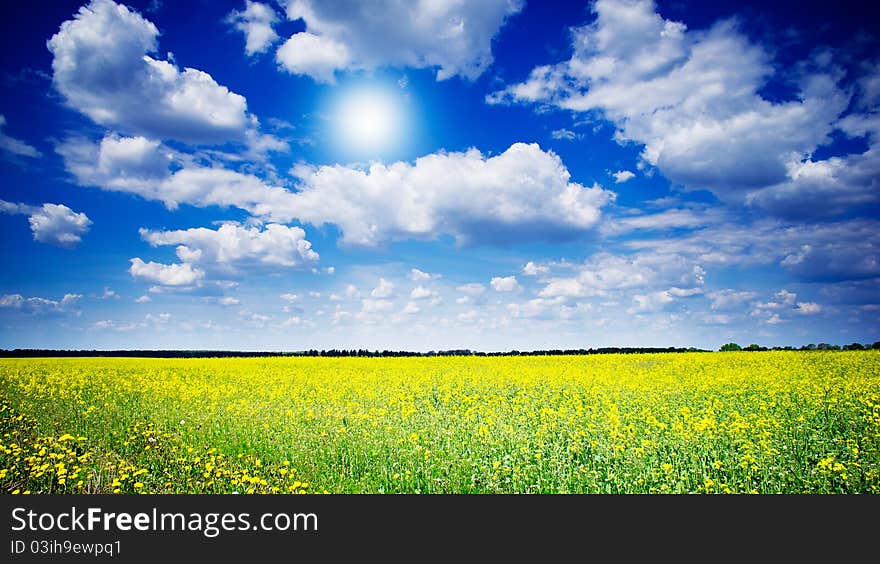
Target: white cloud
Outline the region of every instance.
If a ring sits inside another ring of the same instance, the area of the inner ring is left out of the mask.
[[[795,313],[805,315],[811,315],[816,314],[822,311],[822,307],[818,304],[814,302],[798,302],[797,306],[794,310]]]
[[[166,324],[171,320],[172,314],[170,313],[165,312],[154,315],[149,313],[145,315],[144,321],[152,323],[158,325]]]
[[[702,288],[695,287],[693,288],[685,288],[671,287],[667,291],[671,297],[677,298],[690,297],[699,295],[703,294]]]
[[[240,304],[240,300],[236,298],[226,296],[228,297],[223,297],[218,300],[219,304],[226,307]]]
[[[285,293],[278,296],[282,299],[290,303],[292,303],[296,302],[300,300],[300,296],[296,294],[290,293]]]
[[[82,235],[86,233],[92,223],[85,213],[78,213],[63,205],[47,203],[29,217],[29,222],[35,240],[63,248],[72,248],[81,242]]]
[[[565,298],[556,298],[552,299],[540,298],[535,298],[522,303],[512,303],[507,305],[507,310],[510,315],[515,318],[553,318],[557,316],[561,313],[561,308]]]
[[[362,313],[385,313],[393,310],[394,304],[392,301],[384,299],[364,299],[362,302]]]
[[[845,221],[795,224],[766,220],[743,223],[720,223],[689,234],[681,234],[667,238],[633,239],[625,242],[624,246],[647,253],[657,253],[686,257],[703,265],[746,266],[777,263],[800,280],[824,282],[867,279],[880,276],[880,222],[868,219],[853,219]]]
[[[149,200],[161,201],[167,208],[174,210],[182,203],[200,207],[214,206],[239,208],[257,217],[272,221],[286,222],[293,219],[296,204],[293,193],[282,187],[269,185],[256,176],[221,168],[199,166],[175,155],[173,151],[158,142],[142,137],[122,137],[109,133],[98,144],[82,138],[70,138],[56,147],[57,152],[64,158],[65,166],[80,185],[95,186],[105,190],[131,193]],[[177,170],[170,171],[173,164]]]
[[[841,72],[830,62],[817,60],[801,66],[796,77],[800,91],[795,100],[774,102],[759,94],[773,72],[769,52],[749,40],[731,21],[720,22],[706,30],[688,31],[684,24],[660,17],[652,0],[599,0],[592,5],[596,20],[572,31],[573,54],[568,61],[535,68],[525,82],[511,86],[486,98],[492,103],[517,102],[536,103],[579,112],[597,112],[616,126],[616,141],[642,144],[642,159],[676,183],[689,188],[711,190],[721,198],[741,203],[748,192],[787,181],[791,163],[800,163],[829,139],[836,120],[846,109],[850,96],[836,85]],[[825,71],[809,71],[811,65]]]
[[[433,239],[447,233],[456,237],[460,243],[508,244],[519,241],[533,241],[575,237],[593,228],[599,221],[601,207],[614,199],[614,194],[595,184],[591,189],[570,181],[570,174],[556,154],[542,151],[537,145],[515,144],[499,156],[485,157],[474,148],[465,153],[436,153],[417,159],[415,163],[374,164],[367,170],[342,166],[296,167],[293,171],[299,179],[298,192],[268,184],[254,175],[193,164],[159,143],[143,137],[121,137],[110,134],[97,143],[75,137],[56,147],[79,184],[135,194],[147,199],[161,201],[171,210],[180,205],[236,207],[264,220],[286,223],[295,218],[314,225],[336,224],[342,232],[341,242],[369,246],[401,238]]]
[[[754,292],[750,291],[739,291],[731,289],[717,291],[708,293],[707,296],[711,301],[711,309],[725,311],[735,309],[746,302],[753,300],[758,295]]]
[[[0,151],[4,151],[13,155],[36,158],[43,155],[34,147],[24,142],[5,134],[2,130],[6,123],[5,117],[0,113]]]
[[[401,312],[403,314],[415,314],[420,312],[420,309],[416,303],[412,301],[409,301]]]
[[[665,305],[673,301],[672,297],[664,291],[660,291],[645,295],[638,294],[633,296],[633,300],[636,305],[627,309],[627,313],[633,314],[634,313],[653,312],[659,310]]]
[[[519,285],[515,276],[509,276],[507,277],[493,277],[490,282],[491,287],[498,292],[511,292],[519,289]]]
[[[618,184],[624,183],[629,180],[635,177],[635,173],[631,171],[627,170],[620,170],[612,174],[615,180],[615,183]]]
[[[225,223],[215,230],[204,228],[193,228],[185,230],[165,231],[155,231],[140,229],[141,238],[152,246],[177,245],[177,254],[182,262],[215,267],[220,266],[230,267],[241,264],[261,264],[288,267],[295,267],[316,262],[320,256],[311,249],[311,243],[305,239],[305,233],[300,227],[292,227],[276,224],[269,224],[262,227],[246,227],[236,223]]]
[[[264,52],[270,48],[279,38],[273,27],[280,19],[274,9],[268,4],[246,0],[244,11],[234,10],[226,17],[226,22],[245,35],[246,42],[245,51],[248,56]]]
[[[550,282],[539,292],[539,296],[547,298],[561,296],[568,297],[578,297],[588,295],[588,290],[579,280],[572,278],[560,278]]]
[[[345,296],[349,298],[360,297],[360,293],[357,287],[351,284],[347,284],[345,291]]]
[[[860,105],[865,108],[875,108],[880,100],[880,61],[875,61],[863,64],[866,69],[865,74],[859,79],[858,83],[860,92],[859,101]]]
[[[137,303],[147,303],[152,301],[151,298],[147,295],[143,295],[133,300]]]
[[[407,276],[409,280],[419,282],[429,281],[441,278],[440,274],[424,272],[416,268],[412,268]]]
[[[293,74],[307,75],[319,82],[335,84],[335,71],[345,69],[350,63],[351,58],[348,48],[345,44],[328,37],[322,37],[306,32],[301,32],[293,35],[279,48],[276,54],[276,60],[280,67]]]
[[[419,285],[410,292],[410,298],[414,300],[418,300],[432,298],[437,296],[437,292],[424,287],[424,286]]]
[[[307,31],[295,35],[279,50],[278,59],[288,61],[294,56],[294,65],[285,64],[291,72],[310,75],[317,80],[331,82],[334,70],[373,69],[382,66],[407,66],[417,68],[437,68],[437,79],[442,80],[458,75],[473,80],[482,74],[492,62],[492,40],[507,18],[519,12],[525,4],[520,0],[486,0],[479,2],[442,2],[422,0],[402,6],[395,0],[381,0],[377,2],[340,4],[310,0],[288,0],[287,15],[290,20],[303,19]],[[287,49],[289,41],[295,42]]]
[[[249,115],[245,98],[218,84],[209,74],[193,68],[186,68],[181,72],[172,62],[155,59],[148,54],[157,53],[159,32],[155,25],[127,7],[108,0],[92,0],[89,4],[80,8],[73,18],[62,23],[60,29],[46,44],[52,54],[53,83],[71,107],[83,113],[99,124],[155,138],[201,143],[246,142],[247,131],[255,127],[255,118]]]
[[[17,309],[22,307],[25,302],[24,298],[19,294],[7,294],[3,295],[0,295],[0,307],[5,308],[13,308]]]
[[[34,314],[55,314],[72,312],[78,314],[79,312],[71,309],[83,298],[81,294],[66,293],[61,300],[56,300],[40,297],[30,297],[26,298],[19,294],[10,294],[0,295],[0,308],[19,310]]]
[[[765,321],[766,324],[773,325],[778,324],[784,322],[784,320],[776,313],[774,313],[768,317]]]
[[[40,207],[0,200],[0,213],[27,215],[34,240],[62,248],[71,249],[80,243],[83,237],[89,230],[92,223],[85,213],[75,212],[63,204],[44,203]]]
[[[571,182],[569,172],[556,154],[542,151],[537,144],[516,143],[500,155],[487,158],[475,149],[462,153],[436,153],[417,159],[415,163],[374,164],[363,170],[336,165],[317,167],[298,166],[293,171],[300,181],[299,191],[292,196],[294,213],[300,220],[316,225],[333,222],[341,229],[344,244],[375,245],[383,241],[407,238],[433,239],[444,233],[455,236],[460,242],[503,243],[540,240],[574,236],[594,227],[600,218],[600,208],[614,199],[614,194],[596,185],[590,188]]]
[[[257,328],[264,328],[271,317],[266,315],[252,312],[248,310],[243,309],[238,312],[239,317]]]
[[[479,296],[483,294],[486,290],[485,286],[479,283],[469,283],[467,284],[458,286],[456,289],[458,291],[466,294],[470,296]]]
[[[685,266],[673,262],[663,263],[664,258],[658,257],[659,261],[645,256],[630,257],[613,255],[609,253],[598,253],[590,258],[581,265],[575,266],[575,276],[550,279],[546,287],[538,293],[543,297],[567,296],[569,297],[604,296],[610,291],[631,288],[646,287],[660,279],[659,271],[664,268],[673,268],[676,275],[685,270]]]
[[[814,161],[808,158],[804,162],[793,160],[787,164],[787,179],[777,184],[749,192],[746,196],[746,202],[749,206],[770,211],[775,215],[796,219],[840,214],[850,208],[878,202],[880,197],[880,148],[875,142],[863,153]]]
[[[580,136],[574,132],[568,129],[562,128],[551,132],[551,138],[558,140],[567,140],[571,141],[579,138]]]
[[[386,298],[390,297],[394,295],[394,291],[395,285],[391,282],[381,277],[377,286],[371,291],[370,295],[374,298]]]
[[[781,289],[780,291],[775,294],[775,296],[779,301],[779,303],[785,306],[791,306],[794,302],[796,298],[796,294],[785,289]]]
[[[543,275],[549,273],[550,268],[546,265],[538,265],[531,261],[530,261],[523,267],[522,271],[523,275],[528,276],[534,276]]]
[[[768,310],[787,310],[792,308],[795,304],[797,294],[784,289],[782,289],[774,294],[775,299],[767,302],[756,302],[754,305],[753,314],[759,314]]]
[[[174,264],[165,264],[153,262],[146,263],[138,257],[129,260],[131,264],[129,271],[133,277],[156,283],[163,286],[186,286],[191,285],[203,279],[205,274],[203,270],[193,268],[190,263]]]
[[[674,208],[655,213],[643,213],[639,212],[634,215],[616,217],[608,220],[600,228],[602,233],[607,236],[617,235],[634,231],[651,231],[675,229],[692,229],[718,223],[722,220],[723,216],[717,209],[698,210],[683,208]]]

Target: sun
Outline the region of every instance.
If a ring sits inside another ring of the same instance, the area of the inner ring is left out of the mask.
[[[376,86],[351,88],[338,99],[335,115],[336,136],[345,152],[356,156],[373,158],[382,156],[393,149],[401,140],[403,132],[403,106],[396,93]]]

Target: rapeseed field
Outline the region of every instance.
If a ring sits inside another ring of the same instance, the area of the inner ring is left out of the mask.
[[[772,351],[762,352],[639,354],[504,357],[163,359],[120,358],[0,359],[0,490],[4,493],[604,493],[880,493],[880,351]]]

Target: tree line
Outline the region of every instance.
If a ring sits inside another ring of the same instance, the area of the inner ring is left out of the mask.
[[[761,346],[753,344],[743,347],[734,342],[726,343],[719,348],[720,351],[759,351],[776,350],[825,351],[854,350],[867,350],[872,349],[876,350],[880,349],[880,341],[869,344],[864,344],[856,342],[845,345],[837,345],[825,343],[816,344],[812,343],[804,345],[799,348],[789,346],[781,347],[776,346],[771,348]]]
[[[18,348],[9,350],[0,349],[0,357],[140,357],[163,358],[215,358],[238,357],[421,357],[448,356],[555,356],[574,355],[699,352],[710,352],[709,350],[692,347],[593,347],[585,349],[552,349],[525,351],[513,350],[502,352],[488,352],[465,349],[454,349],[423,352],[400,350],[336,349],[313,349],[294,351],[249,351],[215,350],[72,350]],[[719,350],[723,351],[814,350],[855,350],[880,349],[880,340],[870,345],[857,343],[840,346],[826,343],[808,344],[798,348],[787,346],[766,347],[753,344],[743,347],[733,342],[722,345]]]

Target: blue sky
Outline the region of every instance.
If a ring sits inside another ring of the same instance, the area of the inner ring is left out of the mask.
[[[861,3],[643,1],[531,2],[521,0],[377,2],[182,2],[94,0],[11,6],[2,38],[0,113],[0,347],[288,350],[319,348],[521,350],[610,346],[691,346],[715,348],[728,341],[773,346],[880,341],[880,232],[877,221],[880,169],[880,52],[869,9]]]

